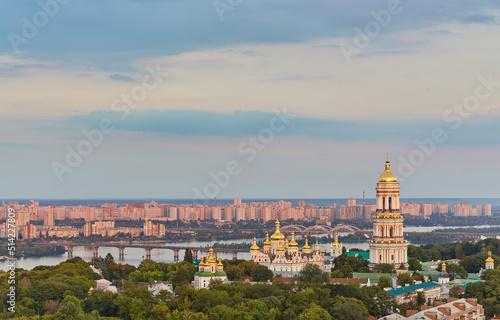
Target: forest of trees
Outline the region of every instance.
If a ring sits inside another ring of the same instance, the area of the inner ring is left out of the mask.
[[[267,268],[251,262],[241,260],[224,262],[230,276],[234,279],[248,275],[255,281],[263,281],[263,284],[251,284],[237,281],[230,284],[213,283],[210,289],[194,290],[190,285],[197,268],[189,262],[161,263],[145,260],[137,267],[116,263],[110,254],[103,261],[103,277],[113,282],[119,289],[119,293],[94,291],[89,294],[90,289],[101,276],[90,270],[90,264],[77,257],[51,267],[37,267],[30,271],[16,270],[16,313],[6,312],[0,313],[0,319],[110,319],[114,318],[127,319],[367,319],[368,315],[385,315],[390,313],[397,307],[394,298],[388,295],[380,287],[365,287],[361,288],[357,285],[332,285],[327,283],[328,275],[311,264],[290,283],[275,282],[269,285],[266,281],[272,278],[272,274]],[[173,285],[175,294],[164,291],[155,297],[141,283],[156,280],[169,280]],[[0,301],[5,307],[8,291],[8,273],[0,273]]]
[[[63,262],[56,266],[40,266],[29,271],[16,269],[16,313],[7,312],[7,294],[9,290],[8,273],[0,271],[0,302],[4,308],[0,315],[0,319],[154,319],[340,319],[366,319],[369,315],[377,317],[399,311],[404,312],[408,305],[397,305],[393,296],[387,294],[383,289],[392,286],[390,279],[381,277],[377,286],[361,287],[357,284],[343,285],[333,285],[328,282],[328,277],[351,277],[353,272],[394,272],[393,265],[379,265],[372,271],[367,266],[367,261],[344,254],[335,259],[335,267],[331,274],[322,272],[316,265],[309,265],[288,283],[273,281],[273,273],[265,267],[251,261],[239,260],[223,260],[224,268],[231,283],[227,284],[214,282],[209,289],[194,290],[191,285],[197,268],[192,264],[192,254],[186,253],[184,262],[166,263],[144,260],[138,267],[117,263],[109,253],[102,261],[102,277],[92,271],[89,264],[78,257]],[[443,259],[460,259],[459,264],[447,264],[447,270],[453,278],[466,278],[468,273],[477,272],[484,264],[488,249],[492,251],[496,265],[500,267],[500,240],[489,239],[476,243],[469,242],[457,243],[432,244],[419,247],[409,245],[410,273],[397,276],[399,286],[424,278],[418,272],[422,267],[422,262]],[[500,269],[485,272],[485,282],[469,285],[464,293],[453,287],[451,295],[457,297],[476,297],[484,306],[488,317],[500,312]],[[142,283],[156,281],[171,281],[175,293],[163,291],[155,297]],[[102,278],[108,279],[119,289],[117,294],[89,289],[95,286],[95,281]],[[426,301],[417,299],[410,306],[418,309]],[[241,281],[245,276],[261,284],[252,284]]]

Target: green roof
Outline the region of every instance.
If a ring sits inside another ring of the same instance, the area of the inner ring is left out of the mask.
[[[356,257],[358,254],[362,259],[366,260],[369,260],[370,258],[370,254],[369,252],[355,251],[351,251],[344,253],[348,256],[351,256]]]
[[[195,273],[196,276],[205,277],[223,277],[227,276],[225,272],[224,271],[220,272],[210,273],[212,272],[204,271],[199,271]]]
[[[378,283],[378,279],[381,277],[392,278],[392,277],[396,277],[396,274],[384,273],[362,273],[357,272],[353,273],[353,278],[366,279],[370,279],[370,282],[373,284]]]
[[[386,292],[389,294],[394,295],[396,296],[404,294],[407,292],[412,292],[419,289],[425,289],[432,288],[437,286],[441,286],[438,283],[434,282],[424,282],[419,284],[406,286],[404,287],[392,289]]]
[[[450,287],[450,288],[456,285],[457,285],[463,288],[464,289],[469,285],[473,284],[478,283],[484,282],[484,280],[480,280],[462,279],[455,279],[445,284],[446,287]]]

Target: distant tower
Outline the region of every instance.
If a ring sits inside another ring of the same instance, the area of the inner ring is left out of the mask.
[[[338,235],[339,234],[335,233],[335,239],[333,244],[331,244],[330,249],[330,255],[332,259],[336,258],[342,254],[342,250],[343,248],[342,244],[338,242]]]
[[[365,191],[363,191],[363,205],[367,204],[366,203],[365,198]]]
[[[400,187],[395,176],[391,171],[388,157],[385,164],[385,170],[380,177],[376,187],[377,195],[377,208],[373,222],[373,237],[370,242],[370,267],[379,264],[386,264],[399,265],[402,263],[407,264],[407,250],[408,242],[404,239],[403,226],[404,218],[401,216],[399,195]]]
[[[438,278],[438,283],[441,284],[445,284],[449,282],[450,280],[450,276],[446,271],[446,265],[443,261],[442,266],[442,271],[439,273]]]
[[[492,255],[491,251],[488,251],[488,258],[486,259],[485,268],[487,270],[493,270],[494,268],[494,261],[491,256],[492,256]]]

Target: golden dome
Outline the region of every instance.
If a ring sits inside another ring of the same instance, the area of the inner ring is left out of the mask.
[[[494,261],[491,256],[492,256],[492,255],[491,251],[488,251],[488,258],[486,260],[486,264],[493,264],[494,262]]]
[[[210,248],[209,251],[209,256],[206,260],[206,265],[210,265],[218,263],[216,259],[212,248]]]
[[[285,236],[281,233],[279,229],[280,227],[280,222],[277,220],[275,224],[276,230],[276,231],[271,237],[271,242],[280,242],[285,240]]]
[[[379,183],[397,183],[397,179],[395,175],[390,171],[390,163],[388,158],[386,161],[385,168],[385,170],[382,174],[379,179]]]
[[[256,237],[255,239],[254,237],[253,244],[250,249],[251,252],[259,252],[260,250],[259,246],[258,248]]]
[[[331,248],[341,248],[342,246],[343,245],[338,242],[338,233],[335,233],[335,239],[333,244],[331,244]]]
[[[298,244],[295,240],[295,235],[293,231],[292,234],[292,238],[290,242],[288,243],[288,247],[291,248],[298,248]]]
[[[219,266],[223,266],[222,262],[222,258],[220,257],[219,257],[217,266],[218,265]]]
[[[308,240],[306,237],[305,244],[302,249],[303,252],[310,252],[311,250],[310,246],[308,244]]]
[[[277,254],[283,254],[285,253],[285,249],[282,247],[281,242],[280,244],[276,251]]]
[[[204,258],[205,257],[201,257],[200,264],[199,262],[199,267],[205,267]]]
[[[267,248],[269,248],[271,246],[271,242],[269,240],[269,234],[266,234],[266,239],[264,243],[264,247]]]

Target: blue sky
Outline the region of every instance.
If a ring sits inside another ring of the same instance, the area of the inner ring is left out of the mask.
[[[77,1],[67,2],[10,0],[0,4],[0,87],[2,115],[0,119],[0,194],[5,198],[140,198],[192,198],[198,189],[208,197],[213,179],[233,161],[239,164],[238,174],[232,175],[227,186],[217,185],[217,197],[320,198],[359,197],[364,189],[371,197],[388,152],[395,172],[401,179],[404,197],[500,197],[497,186],[499,174],[500,66],[498,62],[500,9],[499,1],[401,1],[385,23],[376,21],[395,1],[346,2],[342,1],[244,0],[219,17],[213,1],[168,0]],[[104,118],[114,126],[76,167],[68,167],[67,152],[89,138],[83,133],[96,129]],[[293,114],[281,130],[273,132],[272,140],[255,149],[255,156],[249,162],[251,137],[268,131],[277,111]],[[153,68],[161,78],[141,101],[123,102],[144,88],[144,79]],[[357,32],[378,24],[378,29],[347,59],[342,48],[355,45]],[[53,168],[55,163],[67,168],[61,179]],[[42,22],[44,11],[41,2],[54,13]]]

